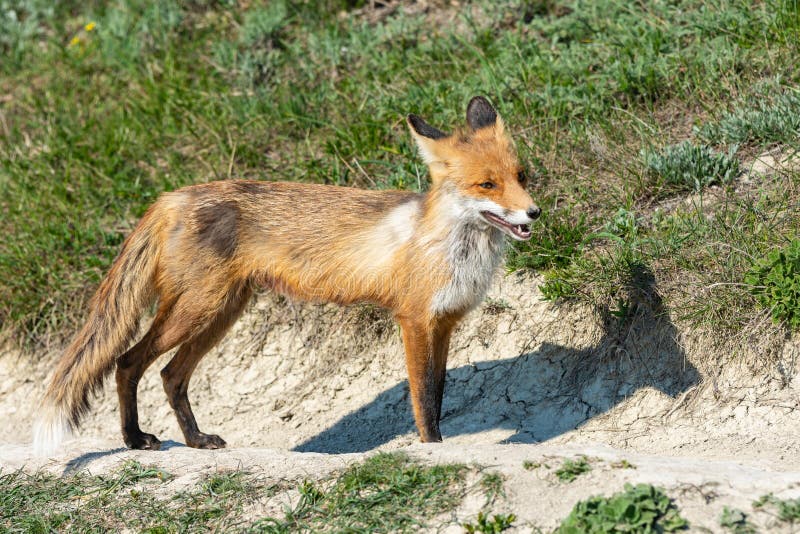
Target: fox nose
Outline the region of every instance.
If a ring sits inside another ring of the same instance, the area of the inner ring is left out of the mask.
[[[526,212],[527,216],[533,220],[537,219],[541,214],[541,209],[537,206],[533,205],[535,206],[530,207]]]

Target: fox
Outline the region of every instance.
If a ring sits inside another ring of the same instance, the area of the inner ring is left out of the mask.
[[[372,303],[388,310],[400,326],[414,420],[421,442],[440,442],[441,409],[451,334],[462,318],[482,301],[503,258],[507,238],[522,241],[532,238],[531,225],[542,213],[526,189],[527,178],[504,122],[487,98],[477,95],[466,105],[466,125],[448,135],[413,113],[405,117],[409,130],[429,174],[430,184],[426,193],[259,180],[224,180],[192,185],[161,194],[130,233],[89,304],[88,318],[58,360],[42,400],[34,432],[34,449],[40,454],[53,454],[90,410],[90,395],[100,391],[107,376],[115,370],[123,442],[128,448],[158,450],[162,444],[156,436],[142,431],[138,422],[137,389],[144,372],[163,354],[178,348],[160,372],[167,399],[189,447],[214,450],[227,446],[221,436],[200,432],[188,398],[189,379],[201,359],[217,344],[242,313],[255,290],[267,289],[297,300],[341,304]],[[136,341],[142,316],[153,308],[154,314],[146,333]]]

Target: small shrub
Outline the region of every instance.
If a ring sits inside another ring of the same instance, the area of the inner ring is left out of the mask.
[[[279,57],[283,47],[282,40],[285,36],[285,28],[289,21],[286,5],[282,2],[274,2],[263,8],[254,8],[247,11],[240,29],[238,43],[221,41],[214,44],[215,59],[224,71],[237,72],[240,82],[247,86],[257,87],[269,84],[279,62]]]
[[[514,514],[503,515],[498,513],[490,519],[480,511],[477,517],[477,523],[465,523],[462,525],[467,533],[472,534],[477,532],[486,534],[499,533],[509,528],[516,519]]]
[[[773,505],[777,510],[778,514],[778,518],[782,521],[791,523],[800,522],[800,498],[794,499],[780,499],[771,494],[763,496],[752,504],[756,508],[761,508],[767,505]]]
[[[662,490],[646,484],[633,485],[625,484],[624,491],[609,497],[597,496],[577,503],[570,514],[555,532],[559,534],[577,534],[638,532],[674,532],[686,528],[688,524],[668,497]]]
[[[774,321],[786,321],[789,326],[794,329],[800,328],[800,239],[795,239],[786,248],[772,251],[764,258],[756,262],[746,275],[745,280],[762,305],[769,308]]]
[[[705,146],[698,146],[688,140],[679,144],[668,146],[659,151],[649,151],[644,153],[645,165],[650,173],[666,185],[681,190],[690,190],[699,191],[708,185],[726,183],[734,179],[740,172],[738,160],[734,157],[735,147],[727,154],[719,153]]]
[[[585,456],[575,460],[566,460],[560,468],[555,471],[556,476],[563,482],[570,482],[574,480],[579,476],[591,470],[591,468]]]
[[[794,143],[800,133],[800,95],[793,93],[783,93],[771,96],[757,95],[752,101],[740,104],[721,116],[718,121],[705,124],[697,130],[697,136],[712,144],[737,144],[758,142],[763,143]]]
[[[548,467],[544,464],[540,462],[534,462],[529,460],[525,460],[523,463],[523,468],[527,470],[534,470],[539,468],[540,467]]]
[[[753,525],[748,522],[746,515],[741,511],[737,509],[732,509],[725,506],[720,519],[720,525],[725,528],[736,534],[755,534],[757,531]]]

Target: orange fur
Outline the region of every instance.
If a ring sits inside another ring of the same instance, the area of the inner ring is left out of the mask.
[[[321,185],[254,181],[221,181],[187,187],[160,197],[128,238],[93,300],[88,321],[67,349],[55,371],[43,403],[45,416],[36,434],[40,446],[57,439],[59,425],[75,428],[88,408],[88,395],[115,366],[124,442],[133,448],[159,448],[158,438],[140,431],[136,403],[137,384],[145,370],[158,356],[175,347],[181,347],[161,373],[166,391],[189,446],[214,448],[226,445],[220,437],[199,432],[187,398],[188,381],[197,363],[235,321],[255,288],[268,288],[298,299],[339,303],[372,302],[391,310],[402,327],[415,418],[422,441],[440,441],[439,421],[449,338],[460,318],[481,300],[502,251],[503,232],[519,239],[529,235],[527,224],[539,214],[520,180],[520,165],[502,122],[485,99],[475,97],[468,108],[469,130],[450,137],[409,115],[410,129],[429,167],[432,180],[431,191],[424,195],[398,191],[371,191]],[[143,310],[157,297],[158,305],[152,325],[144,337],[128,349]]]

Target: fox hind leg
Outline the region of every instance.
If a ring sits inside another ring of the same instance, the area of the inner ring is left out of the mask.
[[[175,347],[192,339],[198,331],[202,331],[211,318],[218,313],[219,306],[191,293],[185,293],[175,299],[165,300],[159,303],[157,312],[149,330],[141,340],[117,360],[116,380],[120,406],[123,439],[128,447],[136,449],[146,449],[159,450],[161,443],[155,436],[141,431],[138,420],[137,393],[139,381],[146,370],[158,357]]]
[[[177,345],[188,332],[173,328],[169,328],[171,320],[171,305],[162,302],[149,330],[141,340],[117,359],[116,379],[120,408],[120,413],[123,439],[128,448],[158,450],[161,444],[156,436],[141,431],[138,420],[137,394],[139,381],[146,370],[159,356]]]
[[[173,358],[161,371],[163,385],[170,404],[174,411],[188,446],[196,448],[216,449],[225,447],[226,443],[220,436],[200,432],[188,398],[188,386],[192,373],[203,356],[218,343],[241,314],[251,295],[251,289],[245,287],[230,292],[221,311],[208,323],[206,328],[186,342],[182,344]]]

